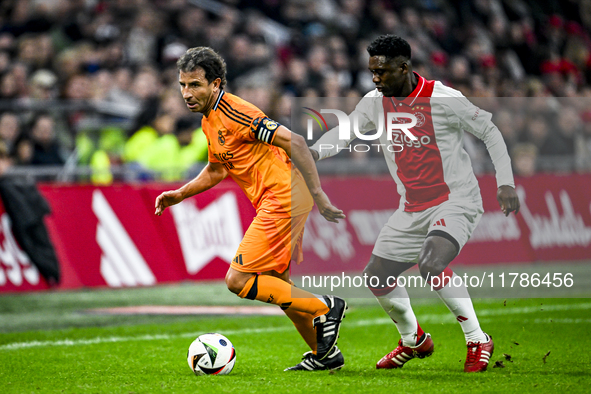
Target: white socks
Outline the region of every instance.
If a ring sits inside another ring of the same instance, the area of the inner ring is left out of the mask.
[[[454,315],[460,324],[465,336],[467,342],[480,342],[484,343],[489,340],[481,329],[473,307],[471,299],[466,286],[460,277],[453,273],[451,279],[445,286],[436,292],[440,298]],[[461,284],[460,287],[456,285]]]
[[[417,332],[419,328],[416,317],[411,306],[409,297],[406,288],[398,285],[389,293],[382,296],[376,296],[379,303],[395,324],[401,336],[403,345],[406,346],[416,346],[417,338]]]
[[[446,268],[445,273],[449,279],[440,283],[447,283],[439,289],[435,288],[437,294],[447,307],[454,315],[460,324],[465,336],[466,342],[480,342],[484,343],[489,340],[480,327],[470,296],[463,280],[448,268]],[[423,331],[419,326],[415,315],[410,303],[409,297],[405,287],[397,285],[392,291],[384,295],[376,295],[376,298],[382,307],[395,324],[401,336],[403,345],[406,346],[416,346],[417,338],[419,331],[422,336]]]

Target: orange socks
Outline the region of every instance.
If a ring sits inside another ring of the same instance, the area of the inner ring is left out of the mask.
[[[279,278],[268,275],[255,275],[248,281],[238,296],[244,298],[270,303],[280,306],[284,311],[288,309],[307,313],[315,317],[322,315],[328,312],[329,308],[321,298],[311,293],[293,286]]]

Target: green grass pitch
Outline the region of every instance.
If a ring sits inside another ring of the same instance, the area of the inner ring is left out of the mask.
[[[345,356],[345,368],[336,372],[282,372],[285,368],[298,362],[307,348],[286,316],[156,316],[150,315],[116,316],[87,313],[90,308],[132,305],[255,305],[252,301],[239,300],[225,289],[223,284],[188,284],[139,289],[86,291],[0,296],[0,393],[333,393],[478,392],[503,393],[589,392],[591,381],[591,329],[591,298],[539,299],[483,299],[474,301],[483,329],[494,337],[495,349],[488,372],[468,375],[462,372],[466,349],[461,329],[441,302],[431,299],[419,299],[413,302],[416,314],[424,330],[432,334],[435,344],[434,356],[423,360],[412,360],[400,370],[375,370],[375,362],[394,347],[398,339],[395,327],[373,299],[349,299],[350,308],[342,327],[339,345]],[[189,345],[198,334],[216,331],[227,336],[235,346],[238,358],[234,369],[228,376],[194,376],[187,365],[186,354]],[[492,367],[499,360],[505,367]]]

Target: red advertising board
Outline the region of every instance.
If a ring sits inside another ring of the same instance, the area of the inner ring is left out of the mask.
[[[22,250],[15,239],[12,230],[11,220],[5,210],[2,200],[0,200],[0,292],[28,291],[39,290],[49,288],[41,277],[38,270],[32,265],[28,256]]]
[[[516,179],[516,189],[520,200],[521,208],[518,215],[511,214],[508,219],[501,214],[496,199],[496,182],[493,176],[479,178],[479,182],[485,210],[483,217],[471,239],[458,259],[463,263],[476,263],[591,260],[591,174],[556,175],[541,175]]]
[[[60,289],[102,286],[118,287],[143,286],[187,280],[222,279],[243,235],[254,215],[254,208],[234,182],[226,180],[213,189],[169,209],[160,217],[154,216],[154,202],[157,194],[173,186],[160,184],[116,185],[106,187],[47,184],[39,186],[53,210],[46,223],[60,262],[62,277]],[[486,264],[518,262],[591,260],[591,175],[539,175],[517,180],[517,190],[521,200],[520,214],[506,217],[501,213],[496,200],[496,181],[491,175],[479,179],[485,212],[471,239],[453,264]],[[323,187],[333,203],[344,211],[347,217],[338,224],[329,223],[313,210],[306,224],[304,244],[305,262],[292,269],[295,275],[361,271],[370,257],[374,242],[381,228],[398,205],[399,199],[394,182],[387,176],[374,178],[352,177],[323,178]],[[0,292],[41,290],[48,287],[16,243],[10,229],[10,220],[0,204]]]

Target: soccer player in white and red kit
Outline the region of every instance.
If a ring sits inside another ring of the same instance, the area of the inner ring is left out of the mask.
[[[492,338],[482,331],[465,284],[451,270],[448,266],[468,240],[481,217],[483,209],[479,188],[468,155],[463,148],[463,132],[467,131],[484,141],[494,164],[498,188],[497,198],[504,215],[519,211],[519,201],[515,191],[510,159],[500,132],[491,120],[491,114],[475,106],[458,91],[443,85],[440,81],[429,81],[412,70],[410,45],[402,38],[392,35],[378,36],[368,47],[369,65],[376,88],[363,98],[349,117],[352,122],[357,122],[361,134],[387,126],[388,121],[399,124],[416,123],[411,127],[381,133],[377,146],[381,147],[391,174],[401,197],[399,208],[382,228],[364,273],[380,278],[380,285],[370,289],[396,326],[401,336],[396,348],[377,362],[377,368],[399,368],[412,358],[423,358],[432,354],[434,347],[430,334],[424,332],[413,312],[406,289],[401,285],[387,286],[389,277],[396,277],[417,263],[423,278],[430,283],[438,295],[460,323],[469,349],[463,371],[474,372],[486,370],[494,349]],[[335,128],[324,134],[311,148],[312,154],[316,160],[332,156],[349,145],[356,136],[353,132],[350,139],[339,139],[339,130]]]

